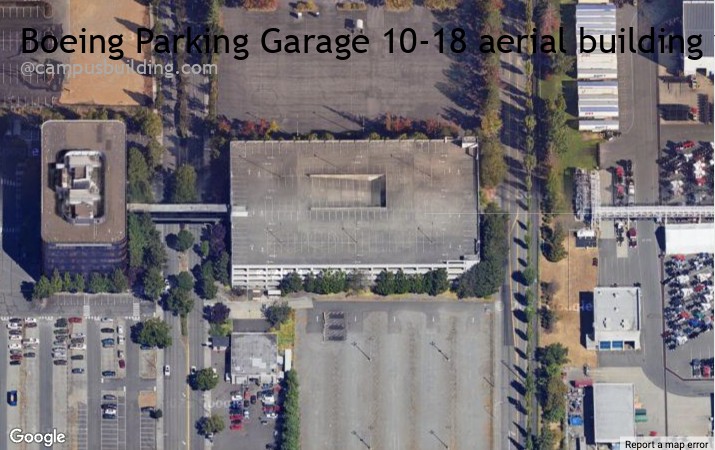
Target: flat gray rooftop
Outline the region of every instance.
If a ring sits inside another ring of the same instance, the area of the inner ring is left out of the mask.
[[[594,327],[597,332],[610,331],[636,331],[640,329],[640,320],[639,303],[640,289],[635,287],[597,287],[594,291],[594,317],[595,323]]]
[[[126,147],[125,124],[119,121],[93,121],[48,121],[43,124],[42,129],[41,232],[43,241],[50,243],[115,243],[124,240],[126,232]],[[74,225],[65,220],[58,212],[57,196],[53,184],[49,179],[51,167],[58,161],[58,156],[69,150],[94,150],[102,152],[104,159],[104,213],[105,219],[102,223],[89,225]]]
[[[283,142],[235,141],[231,143],[232,252],[234,265],[349,264],[428,264],[459,260],[465,255],[474,255],[477,233],[476,162],[460,145],[442,141],[396,141],[287,141]]]
[[[231,333],[231,373],[236,376],[258,376],[262,374],[271,374],[276,367],[277,363],[277,347],[275,334],[263,333]]]
[[[630,437],[635,436],[634,385],[624,383],[595,383],[593,387],[594,411],[594,438],[597,443],[618,443],[621,437]]]

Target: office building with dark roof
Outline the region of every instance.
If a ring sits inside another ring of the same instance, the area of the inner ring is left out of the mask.
[[[293,271],[303,274],[327,269],[360,270],[370,279],[384,269],[416,274],[444,267],[452,279],[478,262],[478,216],[476,144],[440,140],[359,141],[235,141],[231,143],[231,205],[232,284],[239,287],[274,288],[284,276]]]
[[[125,267],[127,247],[125,186],[126,182],[126,148],[125,125],[119,121],[48,121],[42,125],[41,229],[44,274],[50,274],[55,271],[87,274],[93,272],[109,273],[115,269]]]

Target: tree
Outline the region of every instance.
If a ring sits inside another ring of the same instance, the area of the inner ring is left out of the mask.
[[[130,147],[128,152],[127,173],[127,180],[128,188],[127,193],[129,201],[140,203],[149,203],[153,202],[153,195],[151,187],[151,171],[143,154],[136,147]]]
[[[115,269],[111,276],[110,285],[111,283],[111,291],[115,293],[121,293],[126,292],[129,288],[129,282],[124,272],[120,269]]]
[[[205,368],[200,370],[199,370],[192,376],[191,381],[192,388],[196,390],[206,391],[214,389],[218,384],[218,375],[210,368]]]
[[[132,327],[132,339],[138,344],[148,347],[156,347],[162,349],[172,345],[171,328],[167,323],[157,318],[153,318],[138,323]]]
[[[175,246],[175,250],[180,252],[184,252],[192,247],[194,243],[194,237],[192,233],[185,229],[181,229],[176,235]]]
[[[500,143],[495,139],[487,139],[483,144],[480,151],[480,165],[479,163],[481,185],[486,188],[493,188],[502,182],[506,174],[507,168],[503,149]]]
[[[81,274],[76,274],[74,278],[74,287],[77,293],[78,292],[84,292],[85,290],[85,280],[83,275]]]
[[[210,253],[210,249],[209,242],[208,240],[202,240],[200,244],[199,251],[201,258],[206,258],[208,257]]]
[[[46,276],[42,275],[34,286],[33,288],[32,297],[33,299],[37,300],[49,298],[52,294],[52,288],[51,284],[49,280]]]
[[[297,272],[293,271],[293,272],[286,274],[280,282],[278,286],[284,296],[291,293],[299,292],[303,290],[303,282],[300,276]]]
[[[524,158],[524,163],[525,169],[529,175],[532,173],[536,166],[536,156],[532,153],[528,153]]]
[[[556,443],[556,437],[553,431],[547,426],[542,426],[539,435],[536,440],[535,450],[551,450],[555,447]]]
[[[108,279],[103,275],[94,271],[90,276],[88,287],[89,293],[101,293],[108,292],[110,287]]]
[[[231,284],[230,281],[230,257],[228,253],[224,249],[220,254],[218,258],[214,263],[213,267],[214,271],[214,278],[222,284],[226,286]]]
[[[157,267],[150,267],[145,273],[143,278],[144,292],[146,297],[154,301],[159,299],[164,289],[164,278],[160,271]]]
[[[281,303],[276,302],[271,305],[265,308],[264,313],[266,320],[270,323],[272,327],[276,327],[284,323],[289,320],[292,310],[286,301]]]
[[[178,289],[183,290],[189,292],[193,290],[194,286],[194,281],[193,277],[190,273],[186,271],[181,271],[176,277],[176,284]]]
[[[373,290],[376,294],[384,296],[391,295],[396,292],[396,285],[395,274],[387,270],[383,270],[378,274],[376,278],[375,283]]]
[[[193,166],[187,164],[183,164],[177,168],[173,175],[171,186],[171,190],[170,199],[172,203],[192,203],[198,201],[198,195],[196,187],[196,183],[197,177],[196,172]]]
[[[535,282],[536,278],[536,274],[534,269],[532,265],[528,265],[527,267],[523,269],[522,274],[524,281],[527,286],[530,286]]]
[[[484,136],[488,140],[497,140],[501,131],[503,125],[500,108],[486,110],[481,120],[481,130]]]
[[[171,288],[165,300],[166,309],[176,315],[185,316],[193,309],[194,301],[189,291],[177,288]]]
[[[52,294],[59,293],[57,292],[62,292],[63,288],[63,281],[58,270],[56,268],[53,272],[50,282]]]
[[[208,321],[213,324],[219,324],[225,322],[228,318],[230,314],[230,310],[224,303],[218,302],[211,307],[209,311],[208,317]]]
[[[425,279],[428,280],[429,284],[427,291],[429,295],[434,296],[439,294],[449,289],[449,283],[447,273],[445,269],[438,269],[430,271],[426,274]]]
[[[200,285],[200,290],[202,298],[207,299],[211,299],[215,298],[218,292],[218,289],[215,282],[212,271],[211,273],[205,274],[202,277]]]
[[[203,417],[198,421],[197,426],[198,431],[201,435],[208,436],[213,435],[219,433],[225,429],[225,425],[223,417],[217,414],[214,414],[209,417]]]
[[[282,430],[282,448],[288,450],[300,450],[300,417],[299,394],[299,386],[296,369],[292,369],[285,374],[284,384],[286,392],[284,406],[284,413]]]
[[[547,332],[553,331],[555,325],[558,319],[557,315],[555,311],[545,306],[540,309],[540,314],[541,324],[542,328]]]
[[[209,228],[210,240],[209,239],[210,246],[210,255],[213,259],[217,259],[220,255],[226,248],[226,230],[225,226],[220,223],[213,225]]]
[[[69,272],[65,272],[63,278],[63,288],[62,290],[66,292],[75,292],[74,284],[72,278],[71,274]]]
[[[539,363],[548,368],[559,367],[569,361],[568,356],[568,349],[560,343],[553,343],[555,344],[550,344],[545,347],[538,348],[536,352],[536,358]]]
[[[155,138],[162,133],[163,126],[160,117],[147,108],[139,108],[134,115],[134,122],[139,128],[142,134],[151,138]]]
[[[348,274],[347,279],[347,290],[354,292],[358,292],[366,288],[366,280],[364,272],[357,270],[353,270]]]
[[[156,167],[162,164],[163,155],[165,150],[163,146],[155,139],[151,139],[147,145],[146,152],[146,163],[151,173],[153,173]],[[160,21],[155,22],[160,24]]]

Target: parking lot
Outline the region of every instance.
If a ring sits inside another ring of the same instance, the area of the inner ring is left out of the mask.
[[[0,336],[0,388],[6,392],[17,391],[17,406],[12,406],[8,400],[0,406],[0,428],[7,429],[18,427],[30,432],[47,431],[53,428],[67,435],[67,445],[56,444],[54,448],[85,450],[94,449],[121,449],[134,448],[146,450],[156,449],[156,424],[154,419],[141,417],[137,401],[140,390],[150,391],[154,389],[155,380],[139,379],[139,348],[135,345],[127,345],[125,335],[132,322],[121,319],[88,320],[80,317],[42,318],[3,318]],[[116,403],[114,418],[102,418],[107,402]],[[10,445],[8,435],[2,448],[19,448],[14,444]],[[114,339],[108,343],[103,347],[102,339]],[[106,400],[105,395],[113,395],[115,399]],[[138,426],[139,432],[133,432]]]
[[[492,350],[495,323],[487,306],[477,303],[406,302],[389,303],[320,302],[311,310],[297,311],[296,325],[297,357],[296,366],[301,387],[302,447],[318,450],[379,448],[384,449],[457,449],[490,448],[492,405],[491,381],[493,372]],[[323,312],[340,311],[344,313],[346,328],[345,340],[324,341]]]
[[[698,142],[691,140],[676,142],[670,142],[662,151],[659,159],[660,175],[661,198],[664,204],[683,205],[713,205],[713,142]]]
[[[435,28],[441,26],[430,11],[420,6],[413,7],[410,11],[399,13],[386,12],[385,8],[368,6],[367,11],[338,12],[333,2],[318,1],[320,17],[305,14],[300,20],[290,14],[291,9],[287,0],[279,0],[279,9],[273,13],[247,12],[241,8],[227,7],[223,9],[223,26],[227,34],[248,34],[249,59],[239,62],[230,57],[220,59],[218,113],[241,120],[275,119],[283,131],[305,133],[312,130],[328,130],[334,132],[361,130],[366,123],[388,112],[413,119],[442,118],[450,120],[459,119],[463,111],[457,103],[461,97],[459,74],[454,73],[448,53],[440,54],[436,46]],[[324,34],[332,37],[350,33],[351,25],[358,20],[364,21],[364,33],[370,40],[368,53],[354,54],[347,60],[336,60],[336,54],[318,54],[314,48],[308,54],[266,53],[260,46],[261,35],[269,27],[280,28],[282,37],[288,34]],[[414,52],[388,54],[385,33],[392,27],[397,35],[406,27],[414,28],[418,40],[429,40],[430,45],[418,45]]]

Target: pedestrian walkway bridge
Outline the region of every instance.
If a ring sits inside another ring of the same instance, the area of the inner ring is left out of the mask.
[[[155,222],[218,222],[228,216],[228,205],[224,204],[157,204],[135,203],[128,203],[126,211],[136,213],[149,213]]]

